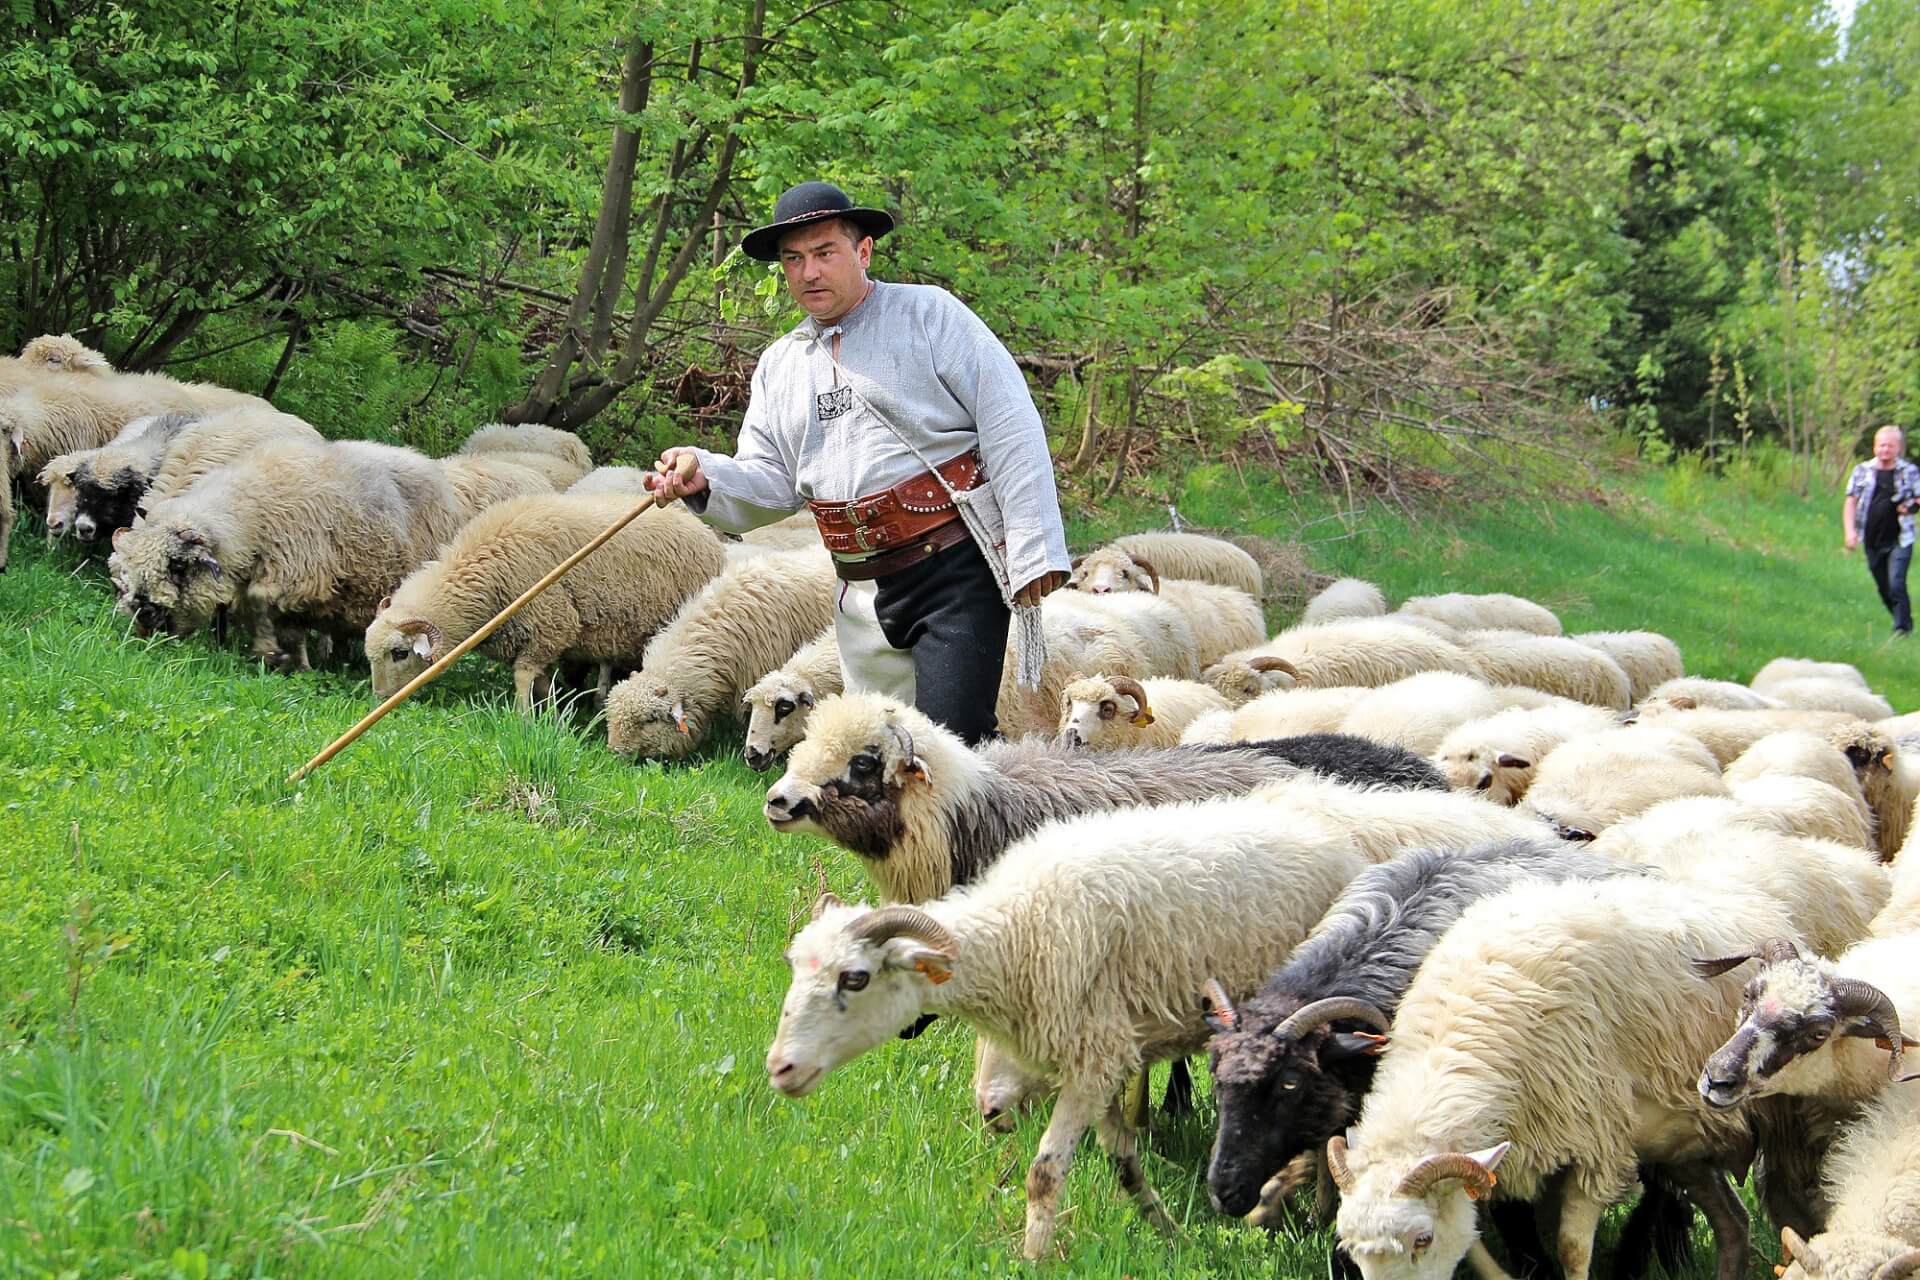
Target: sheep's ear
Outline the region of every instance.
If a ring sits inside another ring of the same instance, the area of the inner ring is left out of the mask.
[[[111,544],[114,549],[119,549],[123,537],[132,531],[126,527],[122,527],[113,531],[111,538]]]
[[[425,660],[431,659],[433,655],[433,643],[431,638],[426,632],[421,632],[414,635],[412,642],[412,653],[418,658]]]
[[[1668,700],[1670,705],[1675,709],[1681,710],[1690,709],[1697,709],[1699,704],[1696,698],[1690,695],[1673,695]]]
[[[683,702],[677,701],[671,707],[671,714],[677,729],[683,735],[691,737],[691,731]]]
[[[387,595],[380,601],[376,607],[376,614],[383,614],[390,608],[393,598],[391,595]]]
[[[930,786],[932,782],[930,771],[924,759],[916,754],[911,756],[902,764],[901,771],[908,779]]]
[[[12,428],[8,437],[12,450],[17,454],[24,455],[25,436],[24,425],[17,423]]]
[[[1353,1032],[1340,1032],[1329,1035],[1322,1050],[1323,1056],[1330,1061],[1350,1060],[1363,1057],[1372,1057],[1384,1053],[1390,1042],[1390,1037],[1373,1033]]]
[[[943,984],[952,977],[952,957],[920,940],[907,936],[898,936],[886,942],[882,948],[885,966],[892,969],[911,970],[919,973],[935,985]]]
[[[816,921],[829,909],[840,907],[843,903],[836,895],[829,891],[821,894],[812,905],[810,919]]]
[[[1532,767],[1530,761],[1510,753],[1500,753],[1495,760],[1496,767],[1512,769],[1527,769]]]
[[[813,694],[809,691],[801,691],[796,694],[796,700],[798,704],[810,707],[815,706],[815,700]]]
[[[1468,1158],[1473,1160],[1491,1173],[1495,1171],[1511,1149],[1512,1142],[1502,1142],[1497,1145],[1478,1152],[1468,1154]]]

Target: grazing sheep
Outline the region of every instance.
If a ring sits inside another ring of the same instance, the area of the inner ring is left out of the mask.
[[[1838,712],[1795,710],[1724,710],[1704,708],[1667,707],[1652,701],[1641,708],[1636,728],[1655,727],[1688,735],[1704,745],[1723,768],[1760,739],[1774,733],[1791,730],[1825,733],[1843,726],[1860,724],[1857,719]]]
[[[1179,744],[1184,728],[1204,713],[1229,710],[1226,699],[1210,686],[1191,681],[1156,678],[1141,682],[1128,677],[1097,674],[1073,682],[1065,688],[1057,734],[1070,745],[1097,751],[1109,751],[1135,747],[1171,747]]]
[[[1856,716],[1863,720],[1874,721],[1891,717],[1894,711],[1886,699],[1847,681],[1821,678],[1775,681],[1767,686],[1766,695],[1787,708],[1836,711]]]
[[[789,550],[806,549],[818,551],[823,547],[818,527],[810,511],[803,510],[773,523],[750,530],[742,535],[744,541],[750,544],[777,550]]]
[[[1908,839],[1916,800],[1920,798],[1920,751],[1911,752],[1901,749],[1885,734],[1871,726],[1852,721],[1845,721],[1830,730],[1828,740],[1843,753],[1854,771],[1861,793],[1874,817],[1878,849],[1883,861],[1897,858]]]
[[[1866,679],[1852,664],[1793,658],[1778,658],[1766,663],[1749,684],[1756,691],[1767,693],[1771,685],[1799,679],[1830,679],[1853,684],[1863,689],[1871,688]]]
[[[268,408],[245,406],[203,414],[183,427],[173,438],[138,501],[141,510],[180,494],[211,471],[249,458],[267,446],[286,444],[326,445],[326,441],[316,429],[296,416]],[[418,475],[422,493],[437,491],[426,474],[426,459],[410,450],[401,450],[397,464],[405,475]],[[447,513],[450,524],[457,522],[458,512],[450,508]]]
[[[1229,728],[1229,741],[1251,741],[1313,733],[1337,732],[1350,712],[1368,692],[1367,687],[1348,687],[1281,689],[1261,696],[1234,711]]]
[[[1409,598],[1400,607],[1400,613],[1426,616],[1463,632],[1511,630],[1556,637],[1562,634],[1561,622],[1552,612],[1529,600],[1506,593],[1471,594],[1449,593]]]
[[[1783,704],[1742,684],[1699,677],[1682,677],[1662,682],[1636,703],[1642,712],[1657,707],[1666,711],[1698,708],[1728,710],[1780,710]]]
[[[1345,577],[1335,580],[1313,597],[1306,606],[1300,619],[1301,625],[1312,625],[1341,619],[1383,616],[1388,612],[1386,599],[1378,586],[1364,579]]]
[[[479,651],[512,666],[517,704],[524,714],[551,693],[551,669],[562,661],[610,665],[639,661],[649,640],[724,563],[719,544],[698,520],[680,511],[649,511],[603,545],[485,640]],[[632,507],[623,495],[545,495],[516,498],[487,509],[462,528],[436,559],[413,571],[379,607],[364,640],[375,698],[383,700],[478,629],[544,575]]]
[[[1542,708],[1513,707],[1454,728],[1435,747],[1432,759],[1451,785],[1507,808],[1516,805],[1532,784],[1538,765],[1552,750],[1573,739],[1604,733],[1618,727],[1615,716],[1604,710],[1567,700]]]
[[[1274,657],[1243,658],[1230,656],[1203,668],[1201,679],[1222,694],[1232,706],[1239,706],[1270,692],[1293,688],[1295,684],[1295,671],[1285,659]]]
[[[1920,1090],[1889,1090],[1879,1094],[1839,1136],[1827,1160],[1824,1174],[1834,1207],[1823,1232],[1809,1241],[1783,1226],[1784,1280],[1909,1280],[1920,1273]]]
[[[1429,950],[1469,905],[1525,880],[1593,880],[1648,873],[1547,839],[1510,838],[1451,852],[1416,850],[1364,871],[1351,883],[1306,940],[1250,1001],[1208,1009],[1214,1036],[1208,1045],[1219,1121],[1208,1169],[1209,1196],[1220,1212],[1244,1217],[1261,1201],[1262,1188],[1300,1153],[1317,1150],[1356,1119],[1372,1078],[1381,1041],[1358,1032],[1387,1033],[1396,1008]]]
[[[1515,630],[1482,630],[1462,632],[1461,644],[1469,654],[1480,676],[1490,683],[1525,686],[1584,703],[1624,711],[1632,705],[1630,680],[1625,671],[1607,654],[1564,637],[1539,635]]]
[[[1631,702],[1637,704],[1668,681],[1684,678],[1684,665],[1678,646],[1668,637],[1652,631],[1606,631],[1573,634],[1570,639],[1606,654],[1624,670],[1629,677]]]
[[[491,507],[514,498],[554,493],[556,488],[545,468],[555,461],[551,456],[501,452],[488,452],[474,455],[457,455],[441,460],[442,469],[456,496],[463,519],[469,521]]]
[[[641,468],[624,466],[601,466],[592,470],[569,486],[565,492],[577,495],[604,493],[617,493],[637,498],[648,494],[643,478],[650,473]]]
[[[747,688],[831,623],[836,580],[830,558],[820,551],[789,551],[733,563],[686,602],[678,614],[648,643],[640,669],[613,689],[606,705],[609,747],[618,754],[671,760],[684,757],[702,744],[718,715],[732,711]]]
[[[1731,785],[1782,775],[1789,775],[1817,780],[1858,796],[1860,792],[1854,768],[1843,749],[1818,734],[1802,730],[1786,730],[1760,738],[1725,766],[1725,779]]]
[[[1054,592],[1041,603],[1041,620],[1046,638],[1046,656],[1037,690],[1022,689],[1016,684],[1017,663],[1004,662],[996,703],[1001,732],[1011,738],[1054,734],[1066,685],[1089,671],[1117,671],[1141,676],[1192,676],[1192,632],[1170,606],[1150,596],[1095,597],[1079,592]]]
[[[826,896],[787,950],[793,976],[766,1064],[771,1087],[792,1098],[806,1095],[829,1071],[890,1040],[927,1012],[960,1017],[1011,1050],[1024,1068],[1057,1079],[1060,1093],[1028,1176],[1024,1256],[1037,1261],[1049,1253],[1061,1188],[1084,1130],[1096,1124],[1125,1186],[1150,1222],[1170,1231],[1173,1224],[1140,1169],[1132,1126],[1116,1096],[1129,1076],[1157,1060],[1186,1056],[1205,1042],[1207,1032],[1194,996],[1210,977],[1232,992],[1251,992],[1287,954],[1366,863],[1333,832],[1286,830],[1258,803],[1217,801],[1091,815],[1048,826],[1007,850],[977,883],[921,905],[851,909]]]
[[[99,376],[47,378],[31,381],[0,401],[0,430],[12,443],[11,469],[14,475],[36,475],[58,455],[106,446],[134,419],[172,412],[190,412],[197,416],[223,409],[245,407],[271,411],[271,406],[259,398],[207,384],[185,383],[159,375],[104,374]]]
[[[830,625],[800,648],[782,665],[761,678],[743,694],[742,701],[749,711],[744,753],[750,768],[764,772],[775,759],[786,754],[804,735],[812,708],[822,699],[843,692],[844,680],[834,627]]]
[[[1728,791],[1715,761],[1702,745],[1685,735],[1660,729],[1636,726],[1569,741],[1541,760],[1519,808],[1548,822],[1565,840],[1590,840],[1613,824],[1666,800],[1692,795],[1725,795]]]
[[[1871,813],[1851,781],[1843,788],[1812,778],[1786,774],[1775,774],[1729,784],[1731,796],[1756,814],[1765,815],[1781,832],[1841,843],[1853,849],[1878,854]]]
[[[1394,789],[1352,784],[1324,774],[1312,774],[1265,783],[1249,795],[1284,811],[1288,823],[1307,821],[1330,827],[1352,840],[1372,862],[1384,862],[1410,849],[1464,849],[1502,839],[1550,840],[1552,833],[1533,817],[1479,803],[1456,792],[1401,779]]]
[[[36,478],[47,494],[46,521],[48,536],[57,538],[71,533],[80,541],[90,543],[116,529],[132,525],[139,502],[173,439],[196,418],[187,413],[170,413],[135,419],[106,446],[62,454],[49,461]]]
[[[1481,1275],[1497,1274],[1479,1241],[1473,1201],[1495,1190],[1504,1197],[1535,1201],[1559,1179],[1558,1257],[1568,1280],[1587,1280],[1596,1227],[1604,1209],[1631,1189],[1640,1162],[1661,1164],[1706,1213],[1717,1237],[1720,1280],[1743,1278],[1748,1254],[1746,1212],[1718,1169],[1743,1162],[1752,1139],[1747,1115],[1706,1108],[1692,1084],[1697,1067],[1739,999],[1736,984],[1727,978],[1701,981],[1689,959],[1720,954],[1791,920],[1790,909],[1762,895],[1702,885],[1683,895],[1652,879],[1622,878],[1554,884],[1531,882],[1468,906],[1428,955],[1400,1003],[1359,1124],[1329,1143],[1328,1166],[1343,1196],[1336,1221],[1340,1239],[1366,1279],[1447,1276],[1470,1251]]]
[[[1293,666],[1295,682],[1317,687],[1354,686],[1377,687],[1427,671],[1449,671],[1470,675],[1481,674],[1474,659],[1465,650],[1416,627],[1385,618],[1347,620],[1283,630],[1257,648],[1230,655],[1227,660],[1277,656]]]
[[[473,455],[489,453],[522,453],[543,454],[563,461],[571,472],[571,478],[565,481],[554,480],[555,488],[563,488],[594,470],[591,455],[584,443],[573,433],[543,425],[493,423],[477,429],[462,443],[458,455]]]
[[[186,492],[153,505],[136,527],[116,533],[109,563],[121,610],[132,616],[139,635],[162,631],[181,637],[207,624],[222,607],[244,605],[254,617],[253,653],[278,670],[301,669],[305,663],[303,628],[318,627],[331,632],[364,632],[383,597],[436,546],[430,504],[450,513],[454,499],[436,464],[412,452],[360,441],[321,445],[276,445],[208,475]]]
[[[1511,687],[1493,687],[1474,677],[1447,672],[1427,672],[1370,691],[1353,706],[1340,726],[1339,731],[1405,747],[1422,755],[1431,754],[1447,734],[1464,723],[1485,718],[1513,706],[1530,706],[1548,699],[1534,690]]]
[[[1133,592],[1103,595],[1076,592],[1055,594],[1062,599],[1058,607],[1086,618],[1101,620],[1107,627],[1124,630],[1138,639],[1145,664],[1133,669],[1141,676],[1167,676],[1196,680],[1199,674],[1198,641],[1195,631],[1180,608],[1151,594]],[[1057,701],[1048,710],[1057,709]]]
[[[1141,591],[1158,596],[1179,610],[1194,632],[1200,665],[1210,665],[1231,652],[1258,645],[1266,638],[1264,618],[1256,596],[1209,582],[1162,577],[1150,563],[1135,560],[1117,546],[1109,545],[1075,561],[1068,587],[1094,595]]]
[[[1111,544],[1133,558],[1151,562],[1163,577],[1208,582],[1242,591],[1257,600],[1263,597],[1263,576],[1258,563],[1253,556],[1239,547],[1220,539],[1187,533],[1137,533],[1118,538]]]

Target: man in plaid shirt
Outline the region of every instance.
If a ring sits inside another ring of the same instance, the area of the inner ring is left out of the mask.
[[[1849,552],[1864,544],[1868,567],[1882,600],[1892,615],[1895,636],[1911,635],[1912,619],[1906,580],[1916,535],[1914,512],[1920,509],[1920,468],[1901,457],[1905,435],[1900,427],[1887,425],[1875,433],[1873,458],[1856,466],[1849,479],[1843,506],[1845,545]]]

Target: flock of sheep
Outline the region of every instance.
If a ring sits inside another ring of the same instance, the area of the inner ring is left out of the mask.
[[[977,750],[896,700],[841,689],[830,563],[804,518],[730,542],[674,507],[648,512],[488,640],[481,651],[511,666],[523,710],[548,699],[563,667],[591,669],[614,752],[684,758],[727,721],[744,721],[746,760],[762,771],[787,758],[764,806],[774,829],[820,834],[858,856],[881,905],[821,899],[787,951],[792,980],[766,1064],[772,1086],[797,1098],[854,1057],[948,1016],[977,1030],[975,1104],[996,1128],[1050,1097],[1051,1117],[1027,1176],[1026,1256],[1051,1252],[1061,1190],[1080,1138],[1093,1127],[1144,1215],[1173,1227],[1137,1156],[1147,1067],[1170,1060],[1169,1109],[1193,1106],[1187,1056],[1206,1052],[1219,1125],[1206,1176],[1217,1209],[1264,1226],[1300,1191],[1365,1277],[1446,1276],[1465,1258],[1482,1276],[1532,1270],[1588,1276],[1600,1214],[1639,1193],[1614,1269],[1626,1276],[1680,1256],[1696,1207],[1712,1226],[1721,1280],[1749,1271],[1748,1218],[1732,1182],[1751,1174],[1797,1279],[1906,1280],[1920,1274],[1920,1093],[1901,1068],[1920,1009],[1920,853],[1905,853],[1920,785],[1920,732],[1847,665],[1779,658],[1746,685],[1686,676],[1677,646],[1656,632],[1565,634],[1552,612],[1512,595],[1440,595],[1389,604],[1371,583],[1342,578],[1315,597],[1297,626],[1267,635],[1257,563],[1231,543],[1185,534],[1135,534],[1087,554],[1043,608],[1048,656],[1040,690],[1000,689],[1002,739]],[[366,442],[335,442],[254,397],[151,375],[120,375],[71,338],[41,338],[0,369],[8,475],[44,488],[49,536],[109,538],[117,601],[141,635],[237,626],[271,667],[297,670],[331,640],[359,638],[381,696],[463,639],[633,502],[638,473],[592,465],[578,439],[543,427],[485,426],[446,459]]]

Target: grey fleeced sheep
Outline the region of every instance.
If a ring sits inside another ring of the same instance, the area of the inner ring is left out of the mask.
[[[651,637],[723,566],[720,543],[696,519],[677,510],[655,510],[636,519],[492,634],[479,650],[512,666],[517,703],[524,713],[550,693],[551,670],[560,662],[638,663]],[[545,495],[517,498],[488,508],[462,528],[436,559],[413,571],[379,607],[363,638],[376,698],[383,699],[471,634],[557,564],[592,539],[632,506],[626,495]]]

